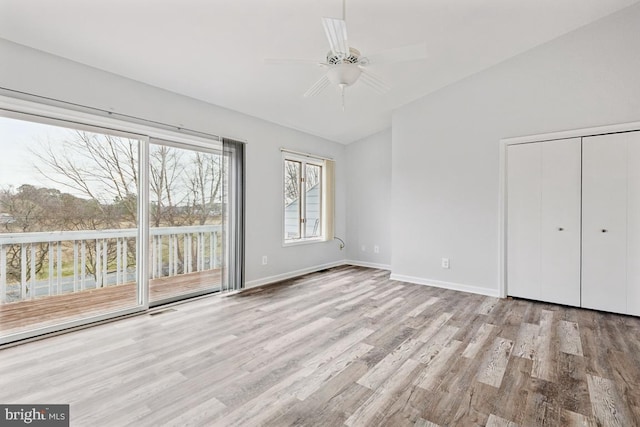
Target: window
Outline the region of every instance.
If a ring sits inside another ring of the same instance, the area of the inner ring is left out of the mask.
[[[333,213],[327,208],[333,205],[327,200],[332,196],[330,175],[332,169],[326,164],[334,162],[323,159],[284,151],[284,159],[283,163],[284,171],[283,177],[284,211],[284,244],[308,241],[322,241],[332,238],[331,226]]]

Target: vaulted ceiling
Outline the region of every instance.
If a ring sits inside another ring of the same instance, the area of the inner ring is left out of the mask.
[[[345,95],[346,110],[342,110],[339,89],[331,86],[315,97],[305,98],[301,95],[324,73],[323,68],[312,64],[266,65],[265,58],[292,58],[324,61],[329,48],[321,24],[321,17],[342,17],[342,0],[62,0],[50,1],[0,0],[0,37],[12,41],[155,86],[343,143],[348,143],[390,126],[392,110],[436,90],[633,4],[639,0],[350,0],[346,4],[349,42],[366,56],[380,51],[425,42],[427,55],[425,59],[400,63],[373,65],[369,68],[392,88],[382,96],[359,82],[348,88]]]

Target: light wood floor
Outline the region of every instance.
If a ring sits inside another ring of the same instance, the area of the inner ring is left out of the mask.
[[[175,306],[157,314],[134,317],[0,351],[0,403],[70,403],[72,426],[206,426],[305,425],[330,426],[437,426],[566,426],[577,425],[640,426],[640,319],[528,301],[499,299],[391,281],[385,271],[352,267],[342,267],[231,296],[213,296]]]
[[[38,298],[33,300],[29,300],[0,304],[0,335],[10,334],[57,324],[63,322],[112,312],[118,310],[135,307],[137,303],[137,287],[135,283],[126,284]],[[184,274],[178,276],[153,279],[149,281],[149,299],[153,302],[195,292],[220,288],[221,274],[220,269]]]

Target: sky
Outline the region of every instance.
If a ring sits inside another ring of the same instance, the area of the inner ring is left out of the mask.
[[[37,186],[47,186],[51,187],[53,183],[48,183],[34,167],[34,157],[30,150],[35,150],[39,147],[40,141],[47,141],[47,139],[65,136],[68,130],[60,127],[13,119],[0,116],[0,190],[12,186],[16,188],[23,184],[31,184]]]
[[[4,117],[0,116],[0,191],[11,187],[15,189],[24,184],[30,184],[38,187],[53,188],[57,189],[64,193],[72,194],[77,197],[86,198],[85,194],[44,177],[36,168],[36,164],[42,165],[42,161],[32,153],[37,152],[50,145],[55,151],[56,143],[61,143],[70,137],[75,138],[71,133],[75,131],[70,128]],[[62,148],[62,144],[60,144],[61,151],[57,152],[67,158],[74,159],[74,152]],[[76,159],[76,164],[83,165],[87,160],[79,154]],[[100,196],[100,186],[94,182],[94,191]],[[65,178],[56,175],[60,180]],[[42,168],[47,172],[47,168]]]

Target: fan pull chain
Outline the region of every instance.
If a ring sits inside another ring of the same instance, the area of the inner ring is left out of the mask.
[[[344,97],[345,91],[345,85],[340,85],[341,89],[341,92],[342,108],[343,113],[345,110],[345,95]]]

